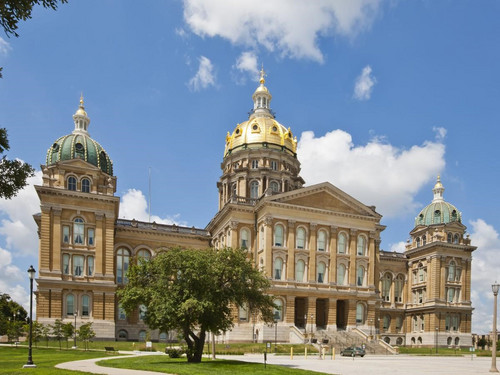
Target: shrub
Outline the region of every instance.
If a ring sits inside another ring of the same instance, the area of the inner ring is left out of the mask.
[[[179,358],[184,354],[184,350],[180,348],[167,348],[166,347],[165,352],[170,358]]]

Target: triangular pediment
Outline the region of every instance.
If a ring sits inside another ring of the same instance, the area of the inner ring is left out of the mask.
[[[323,183],[272,196],[269,200],[296,206],[306,207],[357,215],[381,217],[373,208],[365,205],[343,191],[328,182]]]

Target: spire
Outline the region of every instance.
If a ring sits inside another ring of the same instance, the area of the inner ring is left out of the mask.
[[[433,189],[434,196],[433,201],[433,202],[444,201],[443,197],[443,193],[445,189],[442,184],[440,179],[440,175],[437,176],[437,181]]]
[[[83,93],[81,93],[80,101],[79,103],[79,107],[73,116],[73,119],[75,124],[75,128],[73,132],[74,134],[79,133],[87,134],[88,136],[88,127],[90,123],[90,120],[85,110],[84,103]]]
[[[255,91],[252,97],[254,104],[253,109],[250,113],[250,119],[256,117],[268,117],[275,118],[270,108],[270,103],[272,96],[267,88],[264,84],[266,74],[262,65],[260,72],[260,80],[259,78],[260,85]]]

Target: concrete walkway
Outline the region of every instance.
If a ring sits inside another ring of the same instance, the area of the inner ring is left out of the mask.
[[[354,358],[337,356],[335,360],[329,359],[320,360],[316,357],[309,356],[306,360],[303,356],[295,356],[293,360],[286,356],[280,356],[268,355],[267,364],[281,365],[287,367],[316,371],[329,374],[350,375],[462,375],[488,375],[492,359],[487,357],[473,358],[469,356],[459,357],[441,357],[398,355],[368,355],[363,358]],[[84,371],[96,374],[123,375],[158,375],[158,372],[120,369],[98,366],[97,361],[141,355],[165,355],[161,353],[153,353],[135,352],[128,356],[108,357],[68,362],[59,364],[55,367],[69,370]],[[218,359],[227,359],[258,363],[263,363],[263,355],[252,354],[241,356],[217,356]]]

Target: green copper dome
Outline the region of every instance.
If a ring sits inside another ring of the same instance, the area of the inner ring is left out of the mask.
[[[52,146],[48,149],[46,159],[46,165],[51,165],[60,161],[78,159],[83,160],[97,167],[109,175],[113,175],[113,167],[112,162],[109,156],[101,145],[90,137],[87,131],[90,121],[84,109],[83,102],[83,98],[81,98],[79,108],[73,116],[75,124],[75,129],[71,134],[63,136],[56,140]]]
[[[439,175],[437,182],[433,190],[434,194],[434,198],[432,202],[423,209],[415,219],[415,226],[423,225],[444,224],[452,222],[461,222],[461,214],[454,205],[443,200],[443,196],[444,188],[440,180]]]

